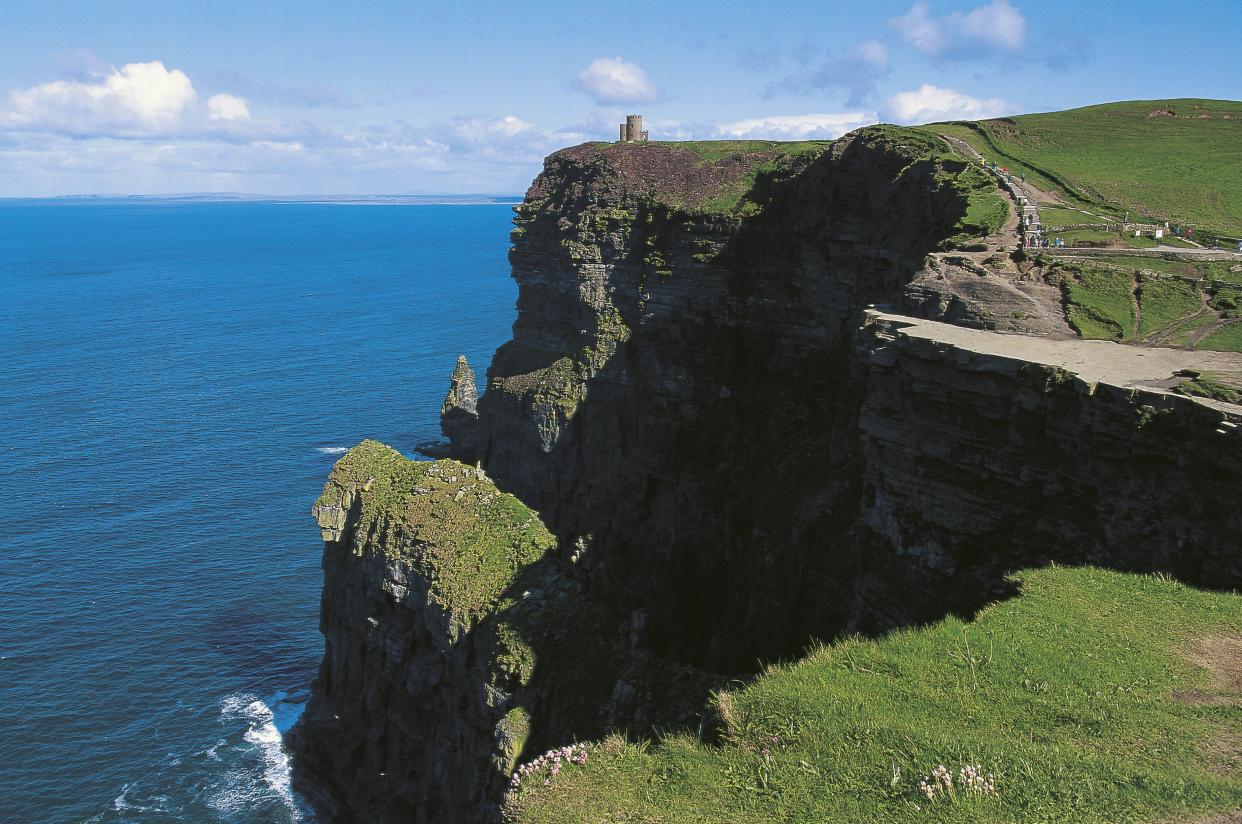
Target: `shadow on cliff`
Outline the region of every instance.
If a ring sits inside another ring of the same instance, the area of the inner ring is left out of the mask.
[[[1176,441],[1130,458],[1110,438],[1129,438],[1138,409],[1118,409],[1118,435],[1105,433],[1071,386],[989,384],[985,373],[971,373],[974,384],[946,392],[960,374],[911,360],[908,373],[889,373],[869,352],[884,342],[861,342],[862,310],[870,304],[899,303],[902,291],[967,212],[968,192],[952,183],[964,162],[912,158],[911,135],[878,128],[837,144],[809,162],[760,174],[736,214],[693,214],[660,203],[657,195],[613,202],[591,187],[596,168],[544,182],[542,212],[526,224],[512,261],[520,292],[513,339],[497,352],[480,405],[482,462],[500,484],[538,510],[565,545],[577,545],[592,593],[621,616],[640,611],[646,624],[642,646],[657,655],[720,673],[754,672],[766,661],[795,657],[813,641],[934,621],[950,613],[966,618],[985,604],[1012,594],[1006,575],[1025,566],[1055,561],[1174,573],[1197,585],[1214,585],[1208,574],[1191,574],[1166,549],[1136,550],[1164,532],[1142,508],[1116,506],[1108,495],[1161,496],[1145,478],[1160,455],[1182,462]],[[597,213],[619,204],[634,211],[631,234],[623,240],[591,230],[603,265],[582,266],[572,257],[571,226],[602,226]],[[1029,493],[1031,465],[1052,454],[1059,461],[1035,495]],[[1064,484],[1067,468],[1082,466],[1084,449],[1102,456],[1080,484]],[[867,450],[890,435],[870,431],[882,421],[901,442],[881,460]],[[590,362],[620,322],[626,332],[605,364]],[[1191,512],[1203,507],[1184,495],[1176,506]],[[581,365],[575,374],[553,366],[568,362]],[[884,475],[903,478],[903,486],[885,485]],[[890,397],[889,383],[903,386],[904,395]]]
[[[633,238],[611,259],[599,306],[584,298],[575,264],[561,251],[563,226],[574,216],[598,207],[582,180],[564,179],[549,187],[552,207],[526,227],[513,261],[520,290],[514,338],[497,352],[479,408],[484,432],[480,456],[491,477],[538,510],[564,543],[581,542],[593,592],[623,615],[639,609],[649,618],[646,645],[656,654],[718,672],[754,671],[763,660],[799,654],[813,639],[827,639],[858,625],[853,581],[859,571],[856,526],[861,487],[857,435],[861,380],[850,349],[860,307],[895,297],[966,210],[965,196],[943,179],[943,164],[911,158],[892,134],[880,130],[828,151],[800,168],[760,174],[748,195],[750,217],[691,215],[648,198],[638,202]],[[546,377],[535,392],[497,391],[495,381],[548,372],[565,357],[580,363],[597,344],[614,307],[629,335],[608,361],[566,391],[574,402],[562,405]],[[715,261],[701,261],[696,240],[719,237],[725,246]],[[660,276],[648,262],[663,259],[672,273]]]
[[[526,714],[515,730],[505,730],[520,751],[519,761],[526,761],[551,748],[571,742],[598,739],[612,730],[643,738],[671,729],[692,728],[698,723],[709,690],[724,683],[719,676],[654,656],[640,644],[643,628],[633,615],[622,614],[606,601],[593,596],[574,567],[557,555],[550,555],[521,571],[500,602],[509,604],[489,618],[481,631],[499,635],[516,631],[524,650],[522,663],[514,665],[498,667],[495,662],[477,661],[472,664],[492,673],[502,671],[501,679],[481,684],[478,700],[485,703],[497,688],[512,696],[512,703]]]

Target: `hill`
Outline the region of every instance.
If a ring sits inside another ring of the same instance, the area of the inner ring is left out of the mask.
[[[1242,101],[1177,99],[1112,103],[1062,111],[972,122],[962,121],[932,124],[926,129],[962,139],[985,157],[1026,175],[1041,188],[1059,193],[1068,203],[1113,214],[1186,224],[1231,238],[1242,236]]]

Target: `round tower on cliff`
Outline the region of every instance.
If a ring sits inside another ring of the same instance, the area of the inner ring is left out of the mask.
[[[619,129],[620,135],[619,141],[623,143],[630,142],[645,142],[648,138],[648,133],[642,129],[642,116],[637,114],[631,114],[626,116],[626,122],[620,125]]]

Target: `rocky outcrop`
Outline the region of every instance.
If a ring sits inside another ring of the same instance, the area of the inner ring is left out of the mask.
[[[1053,338],[1069,336],[1055,287],[1025,276],[1008,256],[942,253],[968,198],[961,169],[909,131],[864,130],[757,179],[737,206],[726,213],[664,201],[641,148],[586,146],[552,155],[519,210],[511,259],[520,292],[513,339],[496,353],[478,409],[475,454],[502,486],[540,509],[555,534],[579,546],[592,584],[623,610],[643,609],[659,653],[721,671],[751,668],[764,659],[798,654],[809,639],[969,611],[1003,591],[1006,570],[1054,559],[1168,571],[1209,586],[1237,585],[1237,521],[1219,496],[1236,465],[1218,455],[1215,428],[1131,426],[1144,407],[1190,422],[1193,409],[1178,401],[1116,400],[1110,389],[1067,395],[1055,386],[1000,381],[991,369],[969,370],[952,358],[940,375],[909,354],[901,362],[915,374],[883,367],[857,333],[866,305],[884,302],[937,320]],[[962,456],[935,468],[929,455]],[[651,159],[663,175],[671,159]]]
[[[641,630],[641,615],[621,616],[586,593],[581,580],[533,511],[497,489],[482,471],[453,461],[414,462],[386,446],[368,440],[340,458],[313,510],[324,540],[324,588],[320,614],[326,650],[306,711],[288,739],[299,786],[328,820],[346,822],[485,822],[499,820],[501,799],[515,763],[558,742],[587,739],[635,718],[658,722],[681,720],[699,711],[698,700],[714,680],[689,668],[655,661],[630,636]]]
[[[366,441],[340,459],[314,509],[325,543],[321,625],[326,653],[308,706],[289,743],[298,760],[300,782],[332,821],[487,821],[496,818],[497,800],[531,731],[530,710],[539,700],[536,667],[554,666],[535,657],[545,640],[529,618],[551,607],[554,613],[576,605],[578,590],[550,553],[556,543],[533,512],[496,488],[480,471],[450,461],[412,462],[384,445]],[[591,729],[560,728],[548,717],[555,736],[590,733]],[[580,689],[592,696],[589,678]]]
[[[758,175],[736,209],[684,206],[684,189],[669,203],[647,163],[680,181],[662,147],[584,146],[552,155],[518,212],[511,259],[520,294],[513,339],[496,353],[478,409],[477,456],[501,485],[538,509],[561,539],[580,545],[594,585],[626,608],[646,611],[657,651],[723,672],[752,668],[759,658],[797,654],[811,635],[830,636],[850,622],[853,555],[848,548],[859,495],[858,442],[852,435],[860,397],[850,378],[850,334],[862,304],[896,297],[965,211],[966,197],[956,178],[965,164],[934,158],[934,140],[903,130],[874,129],[810,152]]]
[[[478,416],[477,409],[477,386],[474,372],[464,355],[459,357],[450,379],[450,389],[441,407],[441,429],[444,435],[456,444],[454,454],[463,461],[474,463],[477,450],[476,437]]]

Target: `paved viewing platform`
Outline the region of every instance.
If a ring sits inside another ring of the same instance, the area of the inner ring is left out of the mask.
[[[1242,355],[1235,353],[1155,347],[1141,347],[1100,340],[1058,339],[1001,333],[963,327],[889,312],[876,308],[867,310],[868,321],[881,321],[903,336],[937,342],[971,352],[1032,362],[1062,368],[1090,383],[1105,383],[1119,387],[1169,391],[1182,380],[1176,373],[1182,370],[1242,374]],[[1239,406],[1205,400],[1209,405],[1238,414]]]

